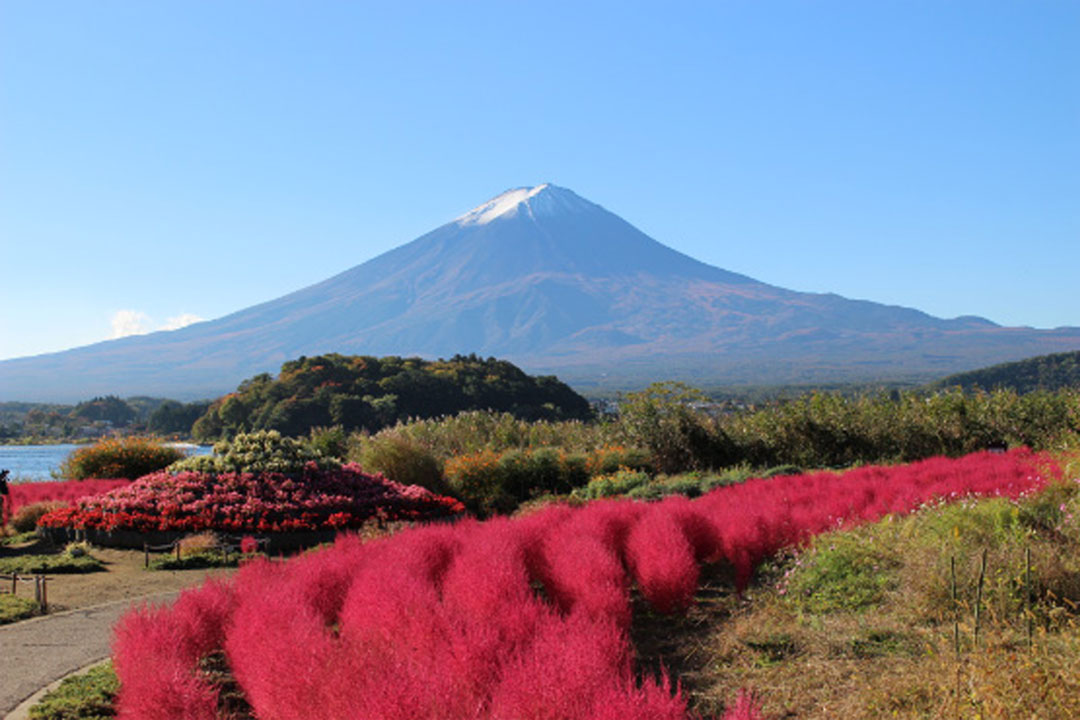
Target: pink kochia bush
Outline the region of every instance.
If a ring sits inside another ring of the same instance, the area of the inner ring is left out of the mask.
[[[451,516],[464,510],[457,500],[433,494],[422,487],[399,485],[379,475],[366,474],[354,463],[335,469],[320,469],[312,463],[297,477],[274,473],[211,473],[188,471],[173,475],[163,471],[147,475],[126,486],[98,496],[81,499],[74,507],[61,509],[44,516],[39,523],[44,526],[139,531],[192,531],[215,530],[237,532],[308,531],[358,527],[372,517],[388,520],[424,520]]]
[[[332,548],[281,563],[261,560],[246,565],[226,584],[211,584],[187,594],[170,610],[143,609],[126,617],[117,633],[113,655],[122,684],[117,708],[121,719],[212,718],[217,697],[197,668],[200,656],[222,649],[241,689],[259,719],[484,720],[685,720],[686,700],[667,677],[640,677],[634,667],[629,632],[634,584],[657,611],[683,611],[692,601],[702,562],[733,565],[740,588],[746,585],[758,563],[784,547],[805,542],[816,533],[915,510],[926,504],[974,496],[1019,496],[1043,486],[1043,474],[1058,473],[1044,458],[1023,450],[1001,455],[977,454],[956,460],[934,459],[911,465],[753,480],[690,501],[680,498],[649,504],[630,501],[601,501],[576,509],[558,505],[518,518],[421,527],[366,543],[343,535]],[[760,720],[760,707],[750,694],[734,689],[725,720]]]
[[[43,502],[61,502],[72,503],[82,498],[96,495],[129,485],[131,481],[127,479],[89,479],[78,481],[21,482],[9,485],[10,494],[11,512],[13,513],[23,506]]]

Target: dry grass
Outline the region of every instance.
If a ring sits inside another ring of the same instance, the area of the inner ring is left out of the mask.
[[[777,560],[740,599],[723,573],[713,574],[706,582],[697,606],[683,618],[656,618],[643,611],[633,633],[643,671],[656,672],[661,665],[680,680],[694,712],[718,716],[740,688],[752,689],[761,700],[766,717],[809,719],[930,718],[976,720],[1071,720],[1080,717],[1080,541],[1074,520],[1061,520],[1080,506],[1080,486],[1026,501],[1018,508],[999,500],[935,509],[908,518],[894,518],[854,531],[820,538],[811,550]],[[980,550],[987,549],[987,569],[983,584],[979,644],[974,643]],[[1032,549],[1031,612],[1024,614],[1024,549]],[[884,591],[850,598],[842,592],[864,581],[878,584]],[[950,558],[956,558],[957,603],[952,603]],[[959,633],[959,654],[954,643],[954,620]],[[1031,617],[1031,646],[1026,632]]]
[[[218,551],[219,542],[216,536],[211,532],[205,532],[203,533],[189,535],[179,540],[179,556],[185,556]]]

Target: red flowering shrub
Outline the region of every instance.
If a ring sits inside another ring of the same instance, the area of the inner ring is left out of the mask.
[[[16,512],[20,507],[43,502],[59,502],[72,503],[82,498],[95,495],[128,485],[132,481],[122,479],[92,479],[77,481],[36,482],[14,483],[9,486],[11,511]]]
[[[666,678],[637,680],[628,634],[632,580],[658,611],[680,610],[692,602],[700,562],[724,561],[736,567],[740,584],[745,584],[761,559],[826,530],[918,509],[921,505],[978,495],[1015,497],[1043,486],[1039,456],[1021,450],[1003,455],[983,453],[955,460],[934,459],[906,466],[762,479],[719,489],[697,500],[678,499],[652,504],[603,500],[583,508],[551,507],[524,517],[414,529],[365,544],[346,535],[330,549],[282,563],[252,562],[233,577],[227,599],[217,585],[204,586],[205,602],[184,601],[170,610],[136,613],[121,625],[115,646],[121,718],[206,717],[213,698],[196,671],[199,654],[222,647],[242,692],[259,718],[283,720],[311,716],[335,720],[359,717],[386,720],[558,720],[686,720],[686,701]],[[724,718],[754,720],[761,717],[754,698],[742,692]]]
[[[141,478],[131,484],[100,495],[79,500],[75,507],[58,510],[40,519],[44,527],[71,527],[83,529],[196,532],[206,530],[241,532],[304,531],[358,527],[373,516],[388,520],[421,520],[452,516],[463,509],[455,499],[435,495],[418,486],[403,486],[376,475],[367,475],[356,464],[325,470],[311,464],[297,477],[274,473],[209,473],[190,471],[172,475],[164,470]]]

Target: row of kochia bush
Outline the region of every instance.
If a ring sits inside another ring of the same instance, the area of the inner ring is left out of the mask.
[[[684,611],[693,600],[703,562],[731,565],[739,588],[745,587],[758,564],[783,548],[797,545],[822,532],[914,510],[927,503],[976,496],[1018,497],[1038,489],[1059,472],[1047,458],[1024,450],[1002,454],[981,453],[954,460],[933,459],[910,465],[759,479],[719,489],[695,500],[674,497],[660,502],[598,501],[576,509],[559,504],[524,516],[417,528],[369,543],[344,535],[332,548],[284,562],[254,561],[228,581],[215,581],[183,594],[172,607],[132,611],[117,627],[113,659],[122,684],[118,704],[120,718],[217,718],[218,690],[199,669],[206,657],[221,651],[256,717],[269,720],[305,717],[452,720],[458,718],[624,720],[685,719],[686,701],[666,678],[638,677],[628,637],[634,586],[657,613]]]

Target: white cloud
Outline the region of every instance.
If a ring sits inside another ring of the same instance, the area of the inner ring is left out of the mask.
[[[204,320],[204,318],[191,313],[181,313],[181,314],[167,319],[164,325],[159,329],[166,330],[176,330]]]
[[[133,310],[119,310],[111,317],[111,326],[112,330],[111,339],[115,339],[132,335],[144,334],[150,331],[150,317],[145,313]]]
[[[133,335],[138,335],[161,330],[177,330],[205,319],[192,313],[183,313],[169,318],[162,324],[155,323],[150,316],[143,312],[134,310],[124,309],[114,313],[110,321],[112,331],[109,339],[116,339]]]

